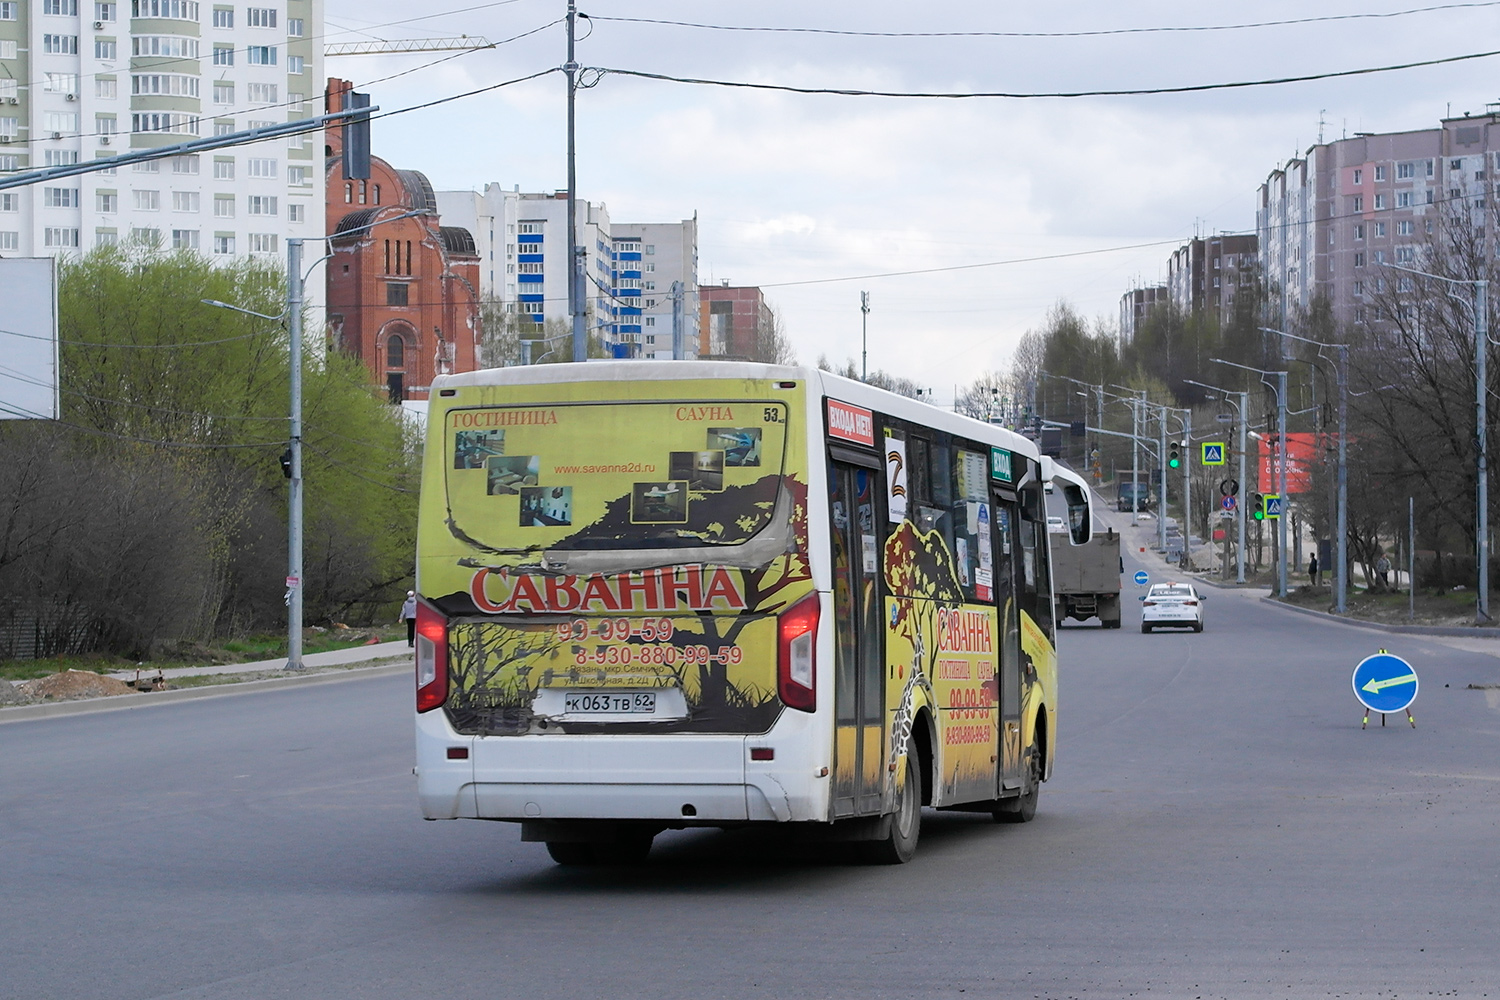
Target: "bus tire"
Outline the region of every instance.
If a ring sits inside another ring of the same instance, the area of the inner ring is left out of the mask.
[[[595,860],[592,844],[587,842],[571,841],[546,841],[547,852],[556,864],[566,866],[577,866],[593,864]]]
[[[888,833],[884,839],[865,844],[865,856],[869,862],[877,864],[904,864],[914,857],[920,833],[923,791],[921,769],[917,766],[914,754],[907,754],[905,766],[905,780],[898,791],[894,812],[889,816]]]
[[[1026,823],[1031,821],[1036,815],[1044,764],[1038,742],[1034,736],[1032,745],[1028,748],[1028,764],[1023,782],[1021,794],[1015,798],[1006,800],[994,811],[993,816],[997,822],[1008,823]]]

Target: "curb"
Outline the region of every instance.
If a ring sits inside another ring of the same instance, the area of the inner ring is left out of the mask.
[[[1500,639],[1500,629],[1489,629],[1437,626],[1393,625],[1343,617],[1329,613],[1287,604],[1268,596],[1259,599],[1263,602],[1291,612],[1366,629],[1397,634],[1425,635],[1490,639]]]
[[[245,694],[280,688],[342,682],[410,672],[411,667],[407,662],[382,666],[353,668],[303,676],[281,677],[159,692],[142,692],[96,698],[16,706],[0,708],[0,724],[74,715],[145,708],[165,703]]]

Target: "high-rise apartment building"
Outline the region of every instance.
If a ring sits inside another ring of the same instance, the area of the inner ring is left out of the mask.
[[[1490,175],[1500,170],[1500,116],[1445,118],[1437,129],[1365,135],[1318,144],[1271,173],[1257,194],[1257,227],[1261,264],[1270,297],[1269,324],[1277,327],[1321,297],[1329,303],[1336,323],[1362,325],[1374,320],[1367,304],[1400,274],[1383,266],[1389,264],[1421,267],[1424,245],[1441,218],[1467,218],[1486,258],[1493,257],[1495,236],[1485,225],[1486,212],[1497,190]]]
[[[697,342],[697,218],[669,224],[612,224],[607,205],[576,201],[577,241],[585,256],[585,298],[590,329],[620,357],[671,357],[671,283],[680,282],[686,291],[683,318],[688,357],[694,356]],[[507,311],[540,323],[568,318],[567,193],[523,193],[491,182],[481,191],[439,191],[436,198],[444,221],[470,230],[480,259],[481,293]]]
[[[316,115],[321,108],[323,0],[253,0],[253,6],[179,0],[0,0],[0,174],[96,159]],[[291,137],[93,172],[0,192],[0,253],[29,256],[85,251],[96,245],[121,243],[131,238],[167,249],[190,249],[222,260],[245,254],[281,255],[287,237],[320,238],[324,235],[322,145],[317,135]]]
[[[1204,238],[1195,238],[1175,251],[1169,259],[1167,287],[1169,297],[1174,306],[1184,313],[1204,313],[1214,316],[1222,326],[1227,326],[1233,314],[1236,296],[1242,287],[1248,292],[1253,288],[1257,257],[1257,237],[1253,234],[1222,234]]]
[[[699,300],[697,280],[697,218],[676,223],[614,224],[611,231],[614,247],[613,283],[614,341],[634,345],[629,352],[636,357],[671,359],[674,355],[674,317],[681,327],[675,334],[680,339],[685,359],[698,356],[699,336]],[[674,300],[674,287],[680,300],[680,309]]]
[[[1121,347],[1133,343],[1137,330],[1145,321],[1152,311],[1167,304],[1170,300],[1167,285],[1154,285],[1129,290],[1122,296],[1120,304],[1119,333]]]

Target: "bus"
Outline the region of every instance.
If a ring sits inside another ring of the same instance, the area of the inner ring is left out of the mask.
[[[629,864],[644,859],[662,830],[766,824],[851,844],[870,862],[905,863],[917,848],[923,807],[986,812],[1003,821],[1030,821],[1056,756],[1058,685],[1046,496],[1056,486],[1065,498],[1070,532],[1058,544],[1087,542],[1092,523],[1087,486],[1019,434],[816,369],[731,362],[602,361],[480,371],[437,377],[431,386],[418,523],[415,719],[418,793],[424,817],[519,822],[523,841],[543,842],[557,864]]]

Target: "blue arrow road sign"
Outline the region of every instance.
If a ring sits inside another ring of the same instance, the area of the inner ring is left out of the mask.
[[[1133,578],[1135,583],[1140,586],[1146,586],[1149,582],[1149,574],[1145,570],[1140,570],[1135,573]]]
[[[1265,506],[1265,514],[1267,518],[1277,518],[1281,516],[1282,506],[1282,499],[1279,495],[1268,494],[1264,496]]]
[[[1352,684],[1356,697],[1370,711],[1384,713],[1401,713],[1411,705],[1418,693],[1418,678],[1412,666],[1402,658],[1382,651],[1359,662],[1353,673]]]

